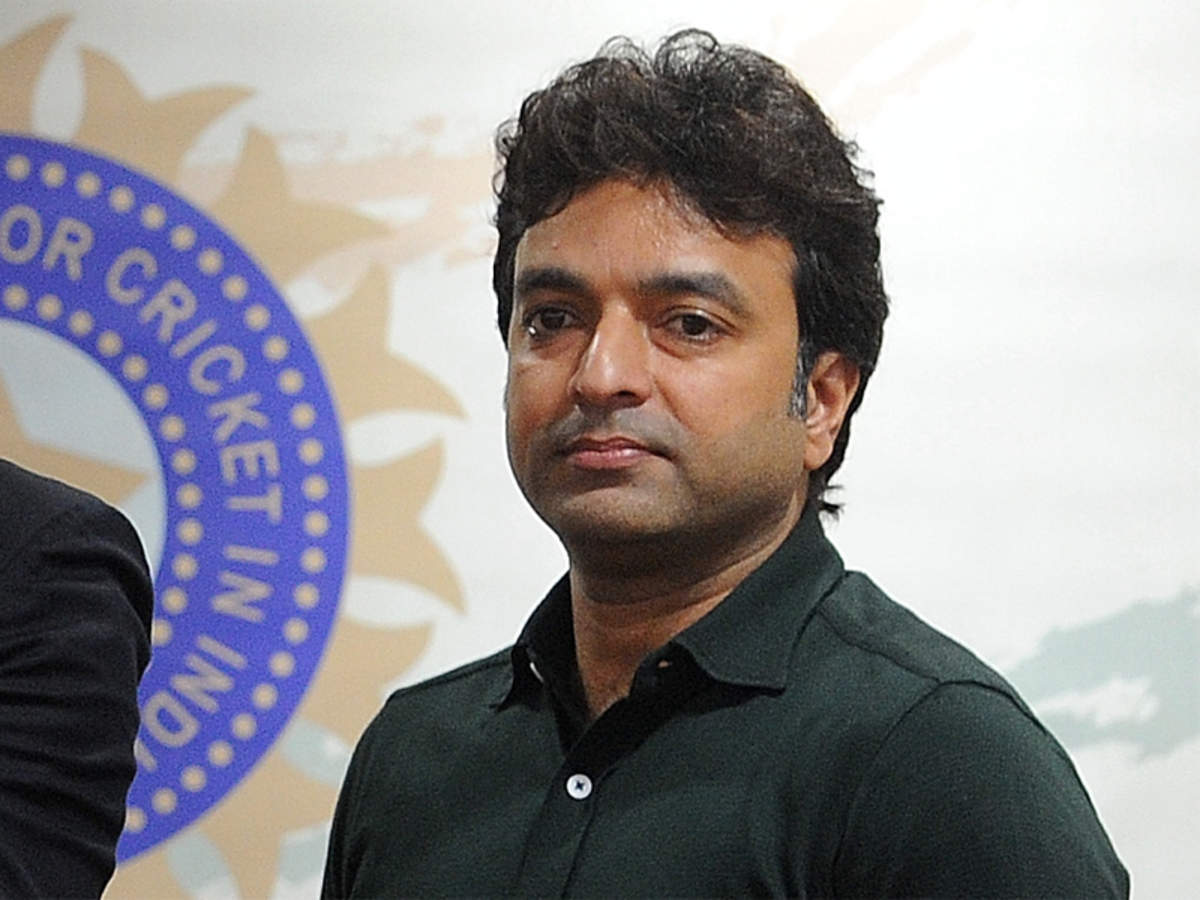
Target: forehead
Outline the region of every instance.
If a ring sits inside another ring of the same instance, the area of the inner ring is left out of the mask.
[[[518,244],[515,261],[516,274],[538,267],[566,268],[586,278],[639,278],[671,271],[718,270],[731,277],[785,284],[790,294],[796,260],[790,244],[778,236],[766,233],[743,237],[723,231],[664,184],[641,185],[620,179],[601,182],[576,195],[562,210],[528,228]]]

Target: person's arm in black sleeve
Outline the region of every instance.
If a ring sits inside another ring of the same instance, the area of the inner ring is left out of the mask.
[[[44,510],[62,501],[66,489],[56,482],[45,500],[0,498],[0,511],[9,518],[0,549],[0,896],[99,896],[115,867],[115,846],[124,822],[126,795],[136,769],[132,749],[139,722],[136,688],[149,659],[149,630],[153,599],[149,571],[137,535],[121,514],[88,495],[71,491],[68,503],[47,517]]]
[[[361,849],[360,844],[363,782],[371,780],[368,773],[374,756],[374,736],[377,731],[378,716],[365,730],[354,751],[341,788],[332,822],[321,893],[322,900],[339,900],[353,896]]]
[[[842,896],[1128,898],[1130,882],[1065,751],[1007,695],[976,684],[948,684],[935,689],[905,715],[885,741],[856,794],[836,863],[836,892]]]

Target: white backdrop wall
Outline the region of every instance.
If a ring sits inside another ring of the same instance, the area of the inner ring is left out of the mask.
[[[295,563],[341,587],[321,595],[328,641],[296,639],[318,620],[281,612],[282,639],[248,638],[245,653],[271,659],[271,675],[212,693],[213,716],[195,710],[197,760],[168,785],[148,734],[136,805],[112,896],[311,896],[316,890],[332,801],[353,740],[389,690],[505,645],[565,563],[556,541],[525,507],[506,470],[500,402],[504,363],[490,290],[490,134],[528,92],[617,32],[648,40],[687,24],[763,50],[791,67],[862,150],[884,202],[885,273],[893,303],[880,368],[869,389],[840,479],[846,511],[831,533],[849,563],[1010,676],[1068,746],[1141,896],[1186,896],[1199,876],[1189,826],[1200,803],[1200,414],[1200,318],[1194,296],[1200,258],[1193,235],[1200,181],[1191,169],[1200,131],[1200,13],[1193,4],[1011,0],[842,0],[838,2],[440,2],[18,2],[6,0],[0,23],[0,129],[81,150],[190,204],[262,267],[287,307],[309,344],[336,405],[316,451],[297,438],[296,453],[345,460],[346,500],[322,509],[348,542]],[[63,294],[64,312],[9,293],[0,308],[0,452],[103,493],[134,517],[158,574],[160,609],[153,685],[168,685],[182,636],[202,627],[203,601],[181,574],[209,546],[181,510],[178,488],[220,449],[171,438],[127,360],[145,335],[125,334],[123,350],[106,358],[98,336],[72,333],[67,312],[107,300]],[[216,732],[244,687],[248,713],[228,738],[247,771],[222,788]],[[26,183],[9,169],[3,208],[20,201]],[[294,653],[295,676],[279,675],[278,653]],[[287,366],[266,350],[253,366]],[[111,201],[95,228],[120,218]],[[272,328],[246,311],[245,329]],[[305,535],[328,534],[306,517]]]

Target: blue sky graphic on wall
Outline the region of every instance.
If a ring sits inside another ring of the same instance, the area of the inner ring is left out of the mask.
[[[1011,679],[1033,706],[1044,723],[1071,749],[1108,741],[1132,743],[1143,758],[1166,754],[1200,735],[1200,590],[1188,587],[1171,600],[1138,603],[1110,617],[1073,628],[1052,631],[1041,642],[1036,653],[1009,673]]]

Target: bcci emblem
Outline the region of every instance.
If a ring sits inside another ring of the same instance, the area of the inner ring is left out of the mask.
[[[138,765],[117,858],[128,861],[188,826],[233,789],[279,736],[314,674],[330,633],[343,581],[348,530],[346,465],[335,410],[316,358],[291,313],[269,280],[228,235],[179,196],[119,165],[72,147],[17,135],[0,135],[0,323],[39,330],[97,363],[137,411],[154,445],[162,480],[162,553],[156,571],[155,655],[141,687],[142,728],[135,748]]]

